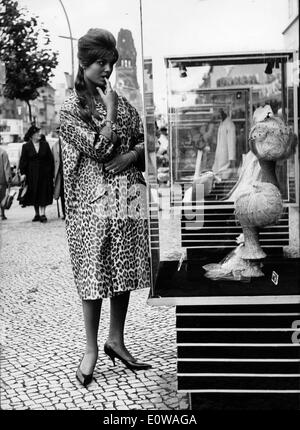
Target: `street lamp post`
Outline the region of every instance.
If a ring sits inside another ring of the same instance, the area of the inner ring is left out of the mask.
[[[65,38],[70,39],[71,47],[71,62],[72,68],[71,79],[71,83],[72,89],[74,86],[74,53],[73,44],[73,40],[77,40],[72,37],[72,33],[70,24],[68,16],[65,8],[63,4],[62,0],[59,0],[62,7],[67,21],[69,32],[69,37],[63,36],[59,36]]]

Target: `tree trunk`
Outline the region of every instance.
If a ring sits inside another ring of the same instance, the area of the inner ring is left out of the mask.
[[[26,100],[26,105],[27,103],[29,114],[29,118],[31,124],[32,122],[32,115],[31,106],[29,100]]]

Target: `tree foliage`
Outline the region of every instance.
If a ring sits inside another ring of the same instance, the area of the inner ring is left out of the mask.
[[[29,108],[30,120],[31,116],[30,101],[37,98],[39,94],[38,89],[46,85],[53,75],[53,70],[58,64],[57,58],[59,54],[51,50],[48,46],[50,42],[49,31],[42,26],[38,21],[38,17],[29,15],[26,9],[19,7],[18,2],[13,0],[0,0],[0,61],[5,62],[6,72],[6,83],[4,87],[4,95],[11,99],[17,98],[26,102]]]

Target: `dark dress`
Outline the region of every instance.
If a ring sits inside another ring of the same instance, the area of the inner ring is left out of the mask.
[[[20,169],[20,173],[26,175],[26,182],[28,186],[28,190],[25,197],[24,204],[22,201],[22,206],[29,206],[33,205],[42,206],[46,206],[52,204],[53,200],[53,188],[54,162],[52,153],[47,141],[41,141],[39,149],[37,153],[31,140],[23,145],[22,150],[19,167]]]

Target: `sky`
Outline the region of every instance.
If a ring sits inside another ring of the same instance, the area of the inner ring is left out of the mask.
[[[131,29],[138,54],[138,78],[141,85],[142,53],[140,9],[142,10],[143,44],[144,57],[152,57],[154,72],[154,86],[158,91],[163,88],[165,76],[163,57],[170,55],[180,55],[271,50],[276,50],[284,47],[282,33],[288,22],[288,0],[141,0],[141,7],[140,0],[62,0],[67,11],[71,26],[73,37],[78,38],[84,34],[91,27],[105,28],[111,31],[116,37],[120,28]],[[49,30],[53,49],[59,50],[59,63],[52,81],[53,86],[61,82],[65,82],[64,72],[71,72],[71,52],[69,40],[59,37],[69,35],[67,21],[59,0],[18,0],[20,6],[25,6],[32,13],[38,16]],[[76,58],[76,42],[74,42],[74,55]],[[77,68],[77,63],[75,67],[75,75]]]
[[[132,29],[133,36],[140,46],[140,27],[139,0],[130,0],[126,1],[118,0],[62,0],[68,15],[69,20],[73,37],[77,39],[86,33],[91,27],[105,28],[111,31],[116,37],[120,28],[127,28]],[[53,81],[54,85],[60,82],[65,82],[64,72],[71,72],[71,54],[70,41],[58,36],[69,36],[68,24],[63,9],[59,0],[18,0],[19,6],[24,6],[32,13],[40,17],[40,22],[43,22],[50,32],[51,43],[51,47],[59,52],[59,63]],[[76,48],[77,42],[74,40],[75,74],[77,70],[76,53]]]

